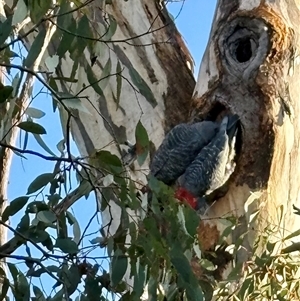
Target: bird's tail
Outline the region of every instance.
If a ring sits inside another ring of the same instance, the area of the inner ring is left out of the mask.
[[[225,116],[223,120],[227,117],[227,122],[226,131],[230,141],[235,135],[236,135],[239,124],[240,118],[237,114],[233,114],[235,115],[231,115]]]

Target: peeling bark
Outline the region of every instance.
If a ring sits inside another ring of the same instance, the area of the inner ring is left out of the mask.
[[[210,218],[221,217],[232,213],[239,218],[241,225],[232,238],[234,242],[240,237],[241,233],[250,232],[244,243],[250,253],[253,241],[268,224],[276,228],[276,238],[285,236],[291,232],[298,229],[297,218],[292,212],[292,205],[299,205],[299,126],[299,62],[300,6],[293,1],[232,1],[220,0],[217,6],[210,38],[200,69],[198,81],[193,95],[194,105],[193,116],[215,119],[225,111],[229,111],[240,116],[243,128],[241,149],[236,169],[230,181],[229,189],[226,195],[215,202],[208,212]],[[260,211],[258,222],[254,225],[249,225],[250,214],[258,207]],[[220,232],[222,227],[217,221],[212,223],[218,225]],[[246,253],[239,260],[245,260]],[[215,236],[211,238],[217,243]]]

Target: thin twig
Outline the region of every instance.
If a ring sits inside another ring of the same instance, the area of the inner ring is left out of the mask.
[[[62,284],[64,283],[57,277],[52,273],[49,270],[46,266],[42,264],[41,260],[36,258],[24,256],[19,255],[15,255],[0,253],[0,258],[4,258],[5,257],[14,259],[19,260],[23,260],[26,262],[30,262],[34,263],[38,265],[47,272],[48,275],[58,282]]]

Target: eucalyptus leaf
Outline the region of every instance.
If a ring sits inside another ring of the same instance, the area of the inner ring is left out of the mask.
[[[50,73],[51,72],[55,72],[57,65],[58,67],[59,61],[59,56],[57,55],[52,55],[54,56],[50,56],[45,59],[45,63]]]
[[[23,72],[17,72],[14,77],[12,82],[12,86],[14,90],[12,96],[14,97],[18,95],[18,93],[21,81],[23,77]]]
[[[54,177],[53,173],[44,173],[35,178],[35,179],[29,186],[27,191],[27,195],[35,192],[42,188],[51,182],[54,178]]]
[[[25,111],[26,114],[32,118],[39,119],[43,117],[44,115],[45,117],[45,112],[42,111],[38,109],[32,107],[28,107]]]
[[[101,248],[102,247],[105,246],[107,243],[107,238],[103,237],[97,237],[95,238],[91,240],[90,239],[90,243],[96,245],[94,244],[99,244]]]
[[[40,269],[33,270],[33,269],[28,272],[27,275],[27,276],[34,277],[39,277],[37,278],[41,277],[41,275],[47,272],[45,268],[38,268]]]
[[[81,237],[81,233],[80,226],[77,220],[73,225],[73,235],[74,239],[73,237],[74,242],[78,244],[80,241]]]
[[[81,281],[81,277],[80,272],[77,265],[76,264],[72,264],[70,268],[66,274],[68,279],[67,291],[69,295],[72,295],[76,290]]]
[[[9,281],[6,277],[4,279],[3,276],[1,281],[2,281],[1,285],[2,283],[2,288],[1,286],[2,290],[0,292],[0,300],[5,300],[5,297],[7,297],[8,290],[10,286],[10,282]]]
[[[28,214],[25,214],[21,219],[19,223],[16,228],[19,233],[24,233],[28,231],[29,229],[30,223],[30,219]]]
[[[43,201],[34,201],[30,203],[29,203],[26,210],[26,213],[38,213],[39,211],[48,210],[49,210],[49,206]]]
[[[101,78],[99,82],[99,85],[102,91],[105,89],[109,81],[111,74],[111,68],[112,64],[111,63],[111,59],[109,58],[106,63],[102,71]]]
[[[142,264],[139,262],[136,267],[137,272],[134,278],[134,284],[133,289],[136,293],[137,297],[139,297],[143,294],[144,286],[145,288],[146,272],[146,267]]]
[[[117,106],[117,110],[119,108],[120,98],[122,87],[122,77],[121,75],[122,69],[120,61],[118,61],[116,68],[116,82],[117,86],[116,91],[116,95],[115,97],[113,93],[114,102],[115,101]]]
[[[72,239],[68,238],[57,238],[55,245],[55,247],[59,248],[59,249],[65,253],[70,254],[76,254],[78,251],[78,247],[77,245]]]
[[[61,59],[70,48],[75,38],[75,36],[76,35],[72,34],[72,30],[75,30],[76,32],[77,24],[73,17],[70,21],[72,23],[67,27],[67,31],[63,32],[62,38],[61,39],[58,45],[57,54]]]
[[[19,197],[10,202],[11,203],[7,206],[2,214],[2,220],[3,222],[7,221],[9,217],[14,215],[18,212],[25,206],[28,201],[29,197],[25,196],[21,196],[23,197]]]
[[[30,12],[30,16],[33,22],[34,23],[36,24],[38,22],[44,17],[47,12],[51,7],[52,6],[52,2],[51,1],[35,0],[27,0],[28,6]]]
[[[140,166],[144,163],[147,157],[149,149],[149,138],[146,130],[141,122],[142,121],[139,121],[136,127],[135,133],[136,143],[136,150],[137,156],[138,154],[137,160]]]
[[[36,134],[33,134],[34,137],[37,143],[48,153],[54,157],[56,157],[55,153],[51,151],[51,150],[46,144],[40,135]]]
[[[43,27],[39,33],[32,43],[27,56],[24,62],[25,67],[29,68],[33,68],[32,67],[41,51],[41,50],[43,46],[46,34],[46,31]],[[33,0],[31,1],[35,1],[37,0]],[[45,1],[43,2],[47,2],[49,1]]]
[[[28,139],[29,133],[27,132],[25,132],[23,142],[23,150],[26,150],[27,149]]]
[[[48,270],[53,273],[59,273],[60,272],[60,268],[59,267],[54,265],[49,265],[51,266],[47,266],[47,270]]]
[[[91,86],[98,95],[103,96],[104,96],[103,91],[99,85],[99,79],[97,79],[92,69],[89,65],[86,65],[86,72],[88,81]]]
[[[9,16],[4,22],[0,22],[0,48],[4,44],[6,40],[12,32],[12,16]]]
[[[15,286],[15,290],[14,295],[15,293],[16,300],[29,301],[30,299],[30,287],[26,277],[24,275],[20,270],[18,277],[17,282]],[[21,298],[23,299],[18,299]]]
[[[13,90],[13,87],[11,86],[5,86],[1,88],[0,89],[0,103],[4,103],[12,94]]]
[[[100,151],[96,153],[94,158],[93,159],[95,162],[96,166],[100,166],[113,174],[118,174],[123,171],[123,167],[121,161],[117,156],[113,154],[108,151]]]
[[[198,226],[200,222],[200,218],[196,211],[191,208],[189,207],[191,206],[184,206],[180,208],[182,208],[185,218],[185,227],[190,236],[193,237],[196,235]]]
[[[32,287],[33,291],[34,294],[37,299],[37,300],[42,301],[46,301],[46,300],[45,296],[44,296],[42,291],[37,286],[33,285]]]
[[[18,124],[18,127],[27,132],[29,132],[35,134],[46,134],[46,130],[40,125],[34,122],[30,121],[25,121]]]
[[[42,243],[48,240],[49,239],[51,239],[48,233],[44,230],[38,230],[37,228],[29,232],[29,237],[33,242],[38,243]],[[40,222],[38,223],[41,224],[45,227],[45,224]]]
[[[57,218],[56,219],[56,215],[53,212],[48,210],[49,211],[43,210],[45,211],[40,211],[38,212],[36,217],[38,220],[47,224],[47,223],[51,223],[55,222]]]
[[[65,139],[63,139],[59,141],[56,146],[60,153],[63,154],[64,153],[65,145]]]
[[[27,17],[28,13],[27,7],[24,1],[22,0],[18,0],[16,8],[14,14],[13,13],[12,24],[13,26],[19,23],[20,23]]]
[[[184,286],[185,287],[188,300],[193,301],[204,301],[204,295],[192,270],[189,262],[185,256],[184,255],[181,248],[177,245],[179,244],[174,243],[170,252],[170,256],[171,262],[177,271]]]
[[[15,282],[17,282],[18,274],[19,276],[19,271],[15,265],[16,264],[13,264],[9,262],[8,261],[7,265],[14,281]]]
[[[66,211],[66,216],[69,223],[72,227],[73,233],[73,237],[74,235],[73,241],[78,244],[80,242],[81,234],[80,226],[77,219],[76,220],[75,216],[68,211],[67,213]]]
[[[79,187],[78,188],[78,193],[83,196],[86,196],[86,199],[90,193],[91,192],[93,188],[91,184],[88,180],[82,180],[80,183]]]
[[[60,96],[60,101],[66,106],[71,109],[76,109],[79,111],[89,114],[91,114],[87,108],[85,106],[80,99],[76,97],[71,94],[63,92],[58,92],[60,93],[56,93]]]
[[[108,41],[110,41],[114,34],[115,34],[117,27],[117,23],[115,19],[112,15],[109,14],[108,16],[109,20],[109,26],[107,31],[106,32],[105,37],[104,35],[103,40]]]
[[[114,184],[114,176],[110,174],[109,174],[105,176],[102,181],[103,186],[106,187],[110,186],[113,182]]]
[[[139,92],[143,95],[153,108],[157,106],[157,102],[152,91],[148,85],[145,81],[140,75],[136,69],[135,70],[133,66],[130,66],[129,69],[129,74],[134,85],[138,88]]]
[[[111,276],[110,274],[112,285],[113,287],[120,283],[120,282],[123,278],[126,272],[128,264],[128,259],[119,248],[114,253],[111,263]]]
[[[200,261],[200,265],[207,270],[212,271],[216,270],[217,266],[216,266],[210,261],[206,259],[201,259]]]

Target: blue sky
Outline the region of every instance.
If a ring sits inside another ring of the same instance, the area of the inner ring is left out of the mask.
[[[174,17],[177,17],[175,22],[185,41],[194,59],[195,63],[195,70],[194,72],[197,79],[197,77],[199,68],[202,57],[205,50],[209,35],[212,21],[216,4],[216,0],[203,1],[199,0],[186,0],[184,3],[180,2],[175,2],[170,5],[170,11]]]
[[[216,3],[216,0],[205,1],[195,0],[186,0],[182,6],[182,2],[172,3],[169,7],[172,14],[176,19],[176,24],[184,39],[195,61],[195,77],[197,78],[199,67],[208,39],[212,20]],[[8,194],[8,199],[11,200],[15,198],[26,194],[27,188],[33,179],[41,173],[52,172],[54,167],[53,163],[45,161],[36,157],[27,155],[28,160],[21,159],[20,157],[14,156],[10,176]],[[43,135],[43,138],[52,151],[59,155],[59,153],[56,148],[56,144],[62,139],[62,134],[60,124],[57,113],[53,113],[51,96],[46,93],[41,93],[34,101],[32,106],[40,109],[46,113],[44,117],[37,121],[44,126],[47,131],[47,135]],[[95,201],[90,199],[89,200],[81,199],[74,207],[74,213],[80,224],[82,231],[92,215],[95,211]],[[30,137],[27,148],[45,153],[35,141],[34,138]],[[11,220],[11,224],[14,228],[22,215],[18,215]],[[99,221],[95,220],[90,231],[99,229]],[[18,250],[18,254],[24,255],[24,250]],[[34,96],[41,87],[40,86],[35,89]],[[74,188],[77,186],[74,181]],[[18,146],[20,146],[18,138]],[[41,201],[41,198],[36,199]]]

